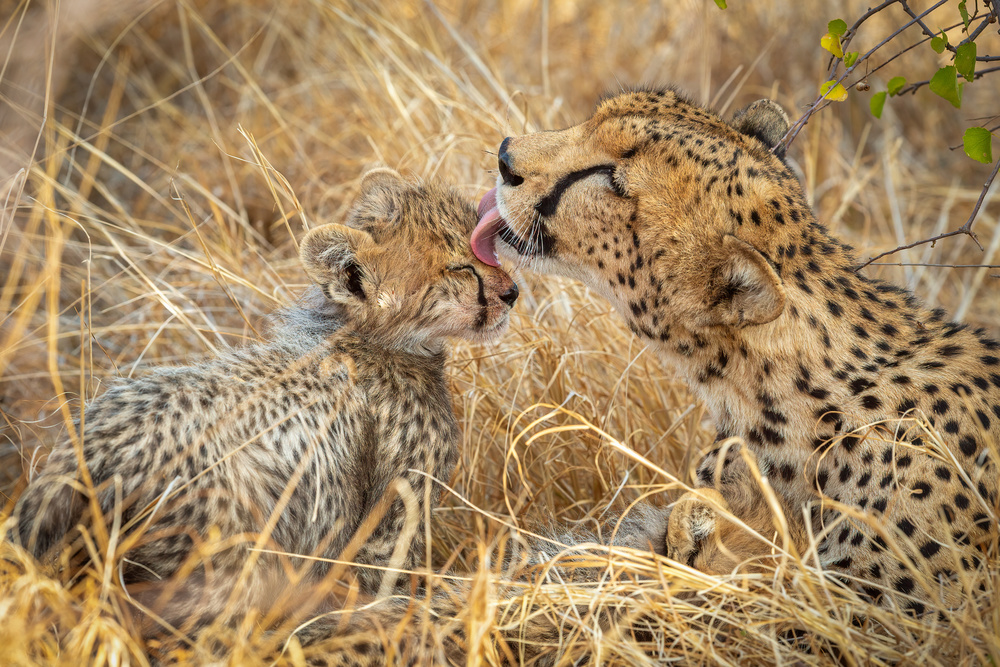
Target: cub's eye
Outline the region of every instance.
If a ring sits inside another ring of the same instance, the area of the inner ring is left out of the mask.
[[[464,273],[468,272],[477,282],[481,300],[485,299],[483,292],[484,285],[483,278],[473,265],[467,265],[451,265],[446,268],[446,272],[453,274]]]
[[[458,273],[466,271],[471,273],[473,276],[477,275],[475,268],[471,265],[454,265],[446,267],[446,271],[452,273]]]

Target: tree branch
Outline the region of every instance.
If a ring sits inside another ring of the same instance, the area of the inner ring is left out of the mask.
[[[845,33],[841,49],[845,52],[856,35],[858,30],[867,20],[887,7],[893,4],[900,2],[902,0],[886,0],[876,7],[868,9]],[[828,71],[827,79],[831,78],[835,72],[840,60],[834,57]]]
[[[915,93],[920,88],[929,84],[931,80],[922,80],[924,81],[915,82],[907,85],[898,91],[896,95],[900,96],[904,94]],[[983,75],[1000,70],[1000,66],[979,70],[974,73],[974,80],[982,77]],[[1000,61],[1000,55],[996,58]]]
[[[918,266],[922,267],[945,268],[1000,268],[1000,264],[951,264],[929,263],[915,263],[893,262],[878,262],[873,264],[876,266],[889,266],[912,267]]]
[[[881,258],[906,249],[929,243],[933,243],[942,239],[962,234],[967,235],[974,241],[981,251],[984,250],[977,237],[971,230],[972,226],[976,219],[988,192],[1000,169],[1000,159],[998,159],[991,174],[985,183],[978,199],[967,221],[960,227],[953,231],[944,233],[931,238],[900,246],[892,250],[884,252],[870,259],[855,269],[859,271]]]
[[[899,0],[899,4],[906,13],[917,22],[923,33],[929,37],[933,38],[939,35],[932,30],[921,20],[928,12],[925,12],[918,17],[910,8],[907,0]],[[959,44],[961,45],[973,40],[986,29],[994,15],[992,10],[987,10],[986,15],[976,28]],[[983,56],[975,58],[979,62],[988,62],[996,60],[1000,60],[1000,57]],[[946,43],[945,48],[953,53],[957,53],[957,47]],[[970,18],[970,23],[980,18],[977,10],[975,15]],[[947,29],[949,30],[958,25],[965,25],[962,23]]]
[[[847,67],[840,77],[834,78],[840,64],[844,62],[844,57],[833,57],[828,68],[826,80],[833,83],[833,88],[844,83],[860,66],[862,62],[866,63],[865,75],[857,80],[863,80],[905,53],[939,36],[922,20],[951,0],[939,0],[919,15],[909,7],[908,0],[884,0],[879,5],[866,11],[843,35],[840,46],[845,53],[863,24],[870,18],[894,4],[899,4],[910,20],[855,60],[851,67]],[[961,234],[969,236],[982,252],[983,248],[972,228],[990,188],[997,176],[1000,165],[1000,159],[987,180],[967,221],[958,229],[896,248],[878,255],[857,267],[857,271],[883,257],[911,248]],[[894,54],[873,69],[869,68],[871,56],[913,25],[918,25],[924,36],[920,40]],[[828,94],[817,97],[790,127],[772,151],[786,150],[813,115],[831,104]],[[978,5],[969,19],[969,26],[979,21],[971,32],[966,28],[967,37],[960,45],[972,41],[984,31],[989,24],[997,22],[998,15],[997,4],[1000,0],[984,0],[985,14],[981,14]],[[909,84],[896,94],[913,93],[931,82],[927,80]],[[973,80],[981,78],[986,74],[997,71],[1000,67],[988,67],[974,72]],[[978,62],[1000,61],[1000,56],[983,55],[976,58]],[[951,30],[965,25],[964,21],[949,26],[942,30]],[[953,53],[957,53],[956,47],[946,43],[946,48]]]

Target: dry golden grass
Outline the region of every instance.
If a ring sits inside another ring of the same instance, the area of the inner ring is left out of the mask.
[[[726,13],[701,0],[635,6],[597,1],[476,3],[221,0],[118,3],[108,0],[63,0],[62,38],[48,41],[27,29],[44,4],[7,1],[0,15],[0,178],[0,462],[1,519],[8,514],[36,459],[35,448],[61,439],[85,400],[98,394],[105,379],[142,372],[147,365],[183,363],[256,337],[263,315],[291,299],[304,284],[293,240],[314,224],[338,219],[349,205],[364,166],[379,161],[421,178],[448,180],[477,197],[491,182],[495,146],[508,134],[569,125],[587,116],[599,94],[630,83],[672,83],[728,112],[761,96],[775,97],[792,113],[813,99],[826,64],[817,44],[832,11],[820,3],[736,2]],[[488,640],[532,613],[556,619],[565,632],[557,652],[564,661],[621,664],[997,664],[1000,654],[1000,564],[995,549],[978,576],[986,591],[958,613],[921,621],[870,606],[832,587],[816,572],[814,552],[782,559],[777,576],[708,577],[641,552],[603,554],[607,575],[597,584],[561,583],[556,575],[508,590],[508,604],[497,605],[496,586],[506,580],[493,551],[511,527],[597,527],[605,510],[643,499],[663,505],[691,481],[690,468],[715,437],[704,410],[602,302],[578,285],[526,273],[510,334],[495,348],[456,345],[452,364],[455,404],[466,436],[461,460],[431,526],[434,562],[470,582],[458,620],[467,630],[471,664],[499,662],[506,650]],[[891,101],[881,122],[871,120],[864,93],[815,117],[789,153],[820,218],[853,243],[863,257],[964,223],[988,170],[946,147],[957,143],[970,117],[993,114],[1000,105],[995,78],[969,86],[961,113],[928,93]],[[147,664],[146,649],[136,637],[130,604],[116,580],[116,559],[97,535],[92,566],[76,577],[42,568],[0,541],[0,663],[14,665]],[[930,305],[945,305],[962,320],[1000,330],[997,270],[873,266],[868,270],[907,283]],[[896,255],[892,262],[1000,264],[1000,211],[989,201],[975,227],[986,253],[961,236]],[[250,631],[234,650],[230,664],[265,664],[262,633]],[[934,56],[926,47],[898,62],[911,81],[933,72]],[[650,632],[642,647],[628,639],[627,622],[639,620]],[[894,17],[885,17],[865,38],[870,45],[889,32]],[[290,644],[278,663],[299,665],[304,653]],[[601,610],[617,610],[619,621],[602,625]],[[849,19],[865,7],[855,0],[840,14]],[[805,639],[781,640],[792,629]]]

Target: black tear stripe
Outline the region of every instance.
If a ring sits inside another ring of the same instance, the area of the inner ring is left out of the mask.
[[[483,278],[477,269],[472,265],[459,265],[461,266],[449,267],[451,271],[467,270],[471,272],[477,280],[478,286],[478,303],[480,307],[478,316],[474,325],[476,329],[482,329],[487,323],[489,318],[488,307],[488,301],[485,292],[485,286]]]
[[[474,274],[478,282],[478,302],[481,306],[485,308],[488,304],[488,302],[485,294],[485,290],[483,278],[474,269]]]
[[[578,181],[595,174],[605,173],[613,181],[613,177],[615,166],[611,165],[599,165],[571,173],[560,179],[550,193],[538,202],[535,206],[536,211],[543,217],[552,216],[555,212],[562,196],[569,187]]]
[[[454,272],[464,270],[470,271],[475,277],[478,283],[478,303],[482,306],[487,306],[488,302],[485,293],[484,281],[476,267],[470,264],[462,265],[449,267],[449,270]]]
[[[550,233],[544,220],[536,222],[531,232],[537,243],[520,238],[505,222],[501,227],[497,237],[512,248],[518,255],[525,256],[550,257],[555,255],[556,239]]]
[[[478,282],[478,302],[480,306],[479,316],[477,317],[476,326],[477,329],[482,329],[486,324],[488,320],[488,302],[485,293],[484,281],[478,272],[473,267],[473,272]]]

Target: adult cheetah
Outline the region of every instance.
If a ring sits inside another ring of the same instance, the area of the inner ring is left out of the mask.
[[[807,509],[808,529],[820,537],[821,564],[857,584],[863,593],[919,615],[931,600],[937,609],[960,602],[968,571],[981,562],[981,547],[998,539],[998,443],[1000,439],[1000,345],[985,332],[947,321],[942,312],[924,310],[907,290],[860,273],[851,248],[833,237],[816,219],[777,145],[789,123],[779,105],[763,99],[740,111],[728,122],[671,90],[629,91],[601,101],[591,119],[568,129],[505,139],[499,148],[497,185],[480,203],[481,220],[471,238],[475,252],[484,262],[497,265],[497,252],[538,270],[579,279],[611,302],[633,332],[656,349],[707,405],[721,439],[736,437],[746,444],[793,519]],[[751,514],[763,501],[742,457],[733,449],[723,462],[715,451],[698,465],[698,484],[715,487],[737,517]],[[674,557],[711,570],[702,549],[712,532],[712,522],[688,511],[684,525],[672,521],[668,549]],[[919,414],[931,420],[945,440],[920,436],[912,419]]]
[[[349,558],[362,565],[357,574],[363,591],[385,593],[393,588],[392,568],[412,568],[425,558],[423,518],[438,494],[430,489],[430,478],[448,479],[456,462],[460,436],[445,375],[446,338],[492,341],[504,332],[519,290],[507,274],[474,258],[466,240],[477,219],[474,207],[451,189],[405,182],[396,172],[382,168],[367,173],[345,225],[331,223],[311,230],[301,242],[301,260],[315,287],[302,303],[279,313],[269,341],[243,347],[196,366],[156,369],[137,379],[119,380],[86,407],[83,434],[54,448],[42,472],[32,479],[15,507],[19,543],[38,556],[64,552],[66,543],[81,545],[79,526],[92,535],[111,528],[110,544],[125,584],[165,579],[177,572],[187,596],[182,603],[167,603],[177,617],[195,611],[220,617],[268,602],[281,587],[281,574],[304,563],[261,554],[252,547],[328,559]],[[308,582],[325,575],[330,565],[314,564]]]

